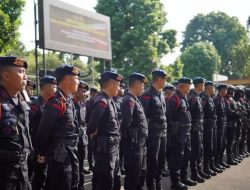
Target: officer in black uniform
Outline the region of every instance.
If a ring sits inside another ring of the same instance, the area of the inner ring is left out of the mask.
[[[201,77],[197,77],[193,79],[194,89],[191,90],[189,94],[189,100],[188,100],[190,108],[191,118],[192,116],[191,137],[191,157],[190,161],[191,175],[191,179],[198,182],[199,183],[204,183],[205,179],[209,179],[211,176],[208,174],[203,173],[201,169],[201,162],[203,151],[203,129],[204,115],[202,103],[200,96],[200,94],[204,89],[204,87],[205,79]]]
[[[134,73],[129,76],[129,88],[126,94],[123,99],[121,110],[122,115],[121,130],[121,140],[123,148],[124,161],[125,173],[124,190],[143,190],[146,172],[146,142],[148,131],[148,126],[146,117],[142,106],[138,98],[144,90],[144,86],[147,82],[147,78],[142,74],[138,73]]]
[[[217,116],[215,106],[212,98],[215,92],[215,83],[211,81],[206,81],[205,84],[205,91],[200,94],[204,115],[204,121],[203,128],[204,126],[203,135],[203,141],[204,169],[204,173],[213,176],[217,175],[217,173],[222,173],[222,170],[219,169],[215,167],[214,160],[214,156],[216,155],[217,137],[217,125],[216,127]]]
[[[77,155],[78,134],[79,132],[74,105],[72,98],[72,94],[76,92],[78,87],[79,82],[78,77],[80,74],[79,68],[65,64],[63,64],[56,69],[55,72],[58,85],[58,88],[56,92],[48,101],[44,108],[44,110],[39,127],[37,136],[38,146],[40,153],[38,156],[38,162],[42,163],[46,161],[48,164],[48,178],[49,189],[53,190],[57,189],[64,190],[77,190],[79,181],[79,167]]]
[[[95,155],[95,163],[93,176],[94,188],[96,190],[120,190],[121,186],[120,176],[119,169],[119,153],[120,133],[120,129],[119,122],[117,116],[117,112],[116,107],[112,99],[112,97],[116,96],[120,87],[120,83],[123,79],[123,77],[115,72],[107,71],[101,75],[100,86],[101,84],[101,93],[94,99],[93,108],[91,112],[89,121],[87,124],[87,132],[90,136],[90,138],[95,138],[95,147],[94,151]]]
[[[90,88],[90,98],[86,101],[85,105],[86,103],[86,119],[85,117],[86,123],[88,123],[92,109],[93,109],[93,105],[95,97],[97,96],[99,92],[98,91],[96,88]],[[93,171],[94,167],[94,160],[93,156],[94,157],[93,153],[94,145],[94,141],[88,134],[88,141],[87,150],[88,154],[87,155],[89,167],[89,171]]]
[[[34,93],[35,88],[36,90],[36,85],[33,81],[29,80],[27,80],[27,84],[25,88],[26,91],[28,95],[31,100],[35,99],[34,95],[33,97]]]
[[[230,165],[226,164],[223,159],[224,155],[224,152],[226,148],[226,134],[227,118],[225,104],[224,97],[226,96],[227,92],[227,85],[225,84],[219,84],[217,87],[218,93],[216,97],[214,97],[214,102],[216,110],[217,116],[217,152],[215,158],[215,164],[217,168],[225,170],[223,169],[230,167]]]
[[[227,143],[226,147],[227,157],[227,164],[232,165],[237,165],[238,163],[234,160],[233,155],[233,149],[235,141],[236,130],[237,120],[239,119],[240,115],[239,111],[237,109],[237,105],[235,101],[233,100],[234,92],[235,91],[234,86],[230,85],[228,85],[227,94],[225,97],[225,104],[227,116],[227,124],[226,133]]]
[[[29,107],[19,92],[24,89],[27,81],[27,76],[25,72],[28,66],[26,61],[20,58],[12,56],[6,57],[0,57],[0,190],[28,190],[32,188],[29,182],[28,175],[27,158],[32,147],[29,132]]]
[[[52,76],[48,75],[46,75],[40,79],[40,94],[37,99],[35,99],[31,102],[30,107],[30,125],[31,137],[34,149],[33,159],[34,169],[34,175],[32,181],[32,189],[35,190],[39,190],[45,187],[45,183],[47,175],[47,164],[45,163],[41,163],[40,165],[37,161],[37,158],[40,151],[39,150],[37,144],[37,134],[44,107],[49,98],[55,93],[57,85],[56,78]]]
[[[191,119],[191,114],[190,114],[188,101],[186,96],[188,95],[192,82],[193,81],[189,78],[184,77],[179,79],[178,84],[178,88],[168,101],[167,104],[167,111],[169,128],[170,138],[170,158],[169,167],[172,185],[172,189],[183,190],[189,189],[186,185],[193,186],[198,183],[188,178],[187,173],[188,164],[190,159],[190,154],[191,148],[190,141]]]
[[[167,75],[164,70],[157,69],[152,72],[153,84],[147,89],[145,91],[142,95],[140,99],[145,111],[146,116],[148,120],[149,129],[148,133],[147,154],[147,172],[146,181],[148,190],[162,190],[161,183],[162,171],[165,165],[166,153],[167,131],[166,109],[166,105],[164,96],[160,90],[164,88],[167,77]]]
[[[79,190],[83,190],[84,188],[84,174],[90,174],[90,173],[89,169],[88,171],[84,169],[84,160],[86,157],[86,153],[88,142],[88,137],[86,131],[87,131],[85,118],[86,114],[86,106],[85,102],[87,97],[86,93],[89,89],[89,87],[86,82],[82,81],[79,81],[78,89],[76,93],[74,93],[73,99],[76,111],[77,118],[79,131],[78,153],[79,155],[79,173],[80,179],[79,186]]]
[[[245,90],[246,102],[247,114],[248,122],[247,137],[247,151],[250,152],[250,88],[246,88]]]

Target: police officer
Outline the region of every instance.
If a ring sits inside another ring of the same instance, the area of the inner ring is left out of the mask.
[[[0,57],[0,189],[3,190],[27,190],[31,189],[28,177],[27,158],[29,153],[32,148],[29,132],[29,108],[27,104],[21,96],[20,91],[24,89],[27,81],[27,77],[25,73],[28,65],[26,61],[18,57],[12,56],[6,57]]]
[[[34,93],[35,88],[36,90],[36,85],[33,81],[29,80],[27,80],[27,84],[25,88],[26,91],[28,95],[31,99],[35,99],[34,95],[33,97]]]
[[[205,179],[209,179],[211,176],[208,174],[203,173],[201,170],[201,164],[203,145],[202,141],[203,137],[203,130],[204,114],[201,99],[199,95],[204,89],[204,87],[205,79],[201,77],[197,77],[193,79],[194,89],[191,90],[189,94],[189,100],[188,100],[190,108],[191,118],[192,116],[191,137],[191,157],[190,161],[191,175],[191,179],[198,182],[199,183],[204,183]]]
[[[37,135],[38,129],[42,115],[44,107],[49,98],[55,93],[57,85],[56,78],[52,76],[48,75],[46,75],[40,79],[40,94],[37,99],[35,99],[31,102],[30,107],[30,128],[32,141],[34,149],[33,159],[34,169],[34,175],[32,181],[32,189],[35,190],[39,190],[45,187],[45,182],[47,174],[47,165],[48,164],[44,163],[39,164],[37,161],[37,157],[39,152],[40,152],[37,145]]]
[[[230,167],[230,165],[226,164],[223,159],[226,146],[226,132],[227,118],[225,104],[224,97],[226,96],[227,92],[227,85],[225,84],[218,84],[217,87],[218,93],[216,97],[214,97],[214,102],[216,110],[217,118],[217,152],[215,158],[215,164],[217,168],[225,170],[223,169]]]
[[[238,163],[234,160],[233,155],[233,148],[235,141],[236,130],[237,120],[238,120],[240,115],[237,109],[237,107],[236,103],[233,99],[234,93],[234,86],[230,85],[228,85],[227,94],[225,97],[225,104],[227,116],[227,124],[226,133],[227,143],[226,147],[227,157],[227,164],[232,165],[237,165]]]
[[[121,129],[122,141],[124,160],[125,173],[124,190],[142,190],[144,185],[145,178],[146,172],[146,142],[148,131],[148,126],[146,117],[142,106],[138,98],[144,90],[144,86],[147,82],[147,78],[142,74],[138,73],[134,73],[129,76],[129,87],[128,91],[123,99],[121,110],[122,116]]]
[[[246,102],[247,113],[248,123],[247,138],[247,151],[250,152],[250,88],[246,88],[245,90]]]
[[[181,190],[185,190],[189,188],[185,185],[193,186],[198,183],[188,178],[187,173],[188,164],[190,159],[190,140],[191,120],[191,116],[188,101],[186,96],[188,95],[192,83],[192,79],[184,77],[178,80],[178,88],[175,93],[171,97],[167,103],[167,112],[169,125],[170,141],[170,161],[169,165],[172,187],[174,189]]]
[[[166,85],[163,89],[163,90],[165,94],[165,97],[166,103],[170,97],[174,94],[176,87],[174,86],[170,83]]]
[[[86,133],[86,123],[85,119],[86,111],[86,107],[85,102],[87,97],[86,93],[89,89],[89,87],[86,82],[82,81],[79,81],[78,89],[76,93],[74,93],[73,98],[74,103],[76,111],[77,121],[78,121],[79,135],[78,149],[79,159],[79,173],[80,179],[79,186],[79,190],[83,190],[84,188],[84,174],[90,174],[90,171],[85,170],[84,167],[84,160],[86,156],[86,152],[88,143],[88,137]]]
[[[211,81],[206,81],[205,84],[205,91],[200,94],[204,115],[204,123],[203,128],[204,126],[203,135],[203,149],[204,161],[204,173],[213,176],[217,175],[217,173],[222,173],[222,170],[219,169],[215,167],[214,161],[214,157],[216,152],[217,140],[217,131],[216,124],[217,118],[215,106],[212,98],[215,92],[215,83]]]
[[[107,71],[101,75],[100,86],[101,84],[101,93],[94,99],[93,108],[91,112],[89,121],[87,124],[87,132],[90,136],[90,137],[95,139],[95,162],[93,178],[94,186],[94,190],[119,190],[121,186],[120,178],[119,173],[119,153],[120,133],[120,129],[119,122],[117,116],[117,112],[116,107],[112,99],[112,97],[116,96],[120,87],[120,83],[123,79],[123,77],[115,72]]]
[[[86,119],[85,117],[86,123],[88,123],[92,109],[93,109],[93,105],[95,97],[97,96],[99,92],[98,91],[96,88],[90,88],[90,98],[86,101],[85,105],[86,103]],[[94,160],[93,156],[94,158],[93,152],[94,146],[94,142],[93,138],[90,138],[89,134],[88,136],[88,142],[87,149],[88,155],[87,155],[89,167],[89,171],[93,171],[94,167]]]
[[[140,99],[145,111],[146,116],[148,120],[149,128],[148,134],[147,153],[147,174],[146,179],[148,190],[162,190],[161,181],[162,171],[165,165],[166,154],[167,130],[166,109],[166,105],[164,96],[160,90],[164,88],[167,76],[164,70],[157,69],[152,72],[152,76],[153,82],[151,86],[147,89],[145,91],[142,95]]]
[[[56,92],[48,101],[44,109],[37,135],[38,145],[40,152],[38,156],[38,162],[41,163],[47,161],[48,165],[48,178],[49,189],[74,190],[78,189],[79,175],[79,170],[77,154],[77,149],[78,135],[79,131],[76,118],[76,114],[72,98],[72,94],[76,92],[78,87],[79,81],[78,77],[80,74],[79,68],[65,64],[64,64],[56,68],[55,72],[58,85],[58,88]]]

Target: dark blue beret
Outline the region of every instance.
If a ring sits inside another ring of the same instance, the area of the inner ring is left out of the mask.
[[[229,91],[235,91],[235,87],[232,85],[228,85],[227,88]]]
[[[159,69],[155,69],[157,70],[152,71],[152,77],[157,77],[155,76],[166,78],[167,79],[168,78],[167,73],[163,70]]]
[[[121,82],[123,81],[123,79],[122,75],[119,75],[118,73],[110,71],[108,71],[104,72],[101,76],[101,82],[107,81],[107,80],[111,79]]]
[[[90,93],[98,93],[98,90],[95,88],[90,88]]]
[[[179,79],[178,82],[179,83],[183,83],[192,84],[192,79],[185,77],[183,77]]]
[[[144,77],[146,76],[140,73],[135,72],[133,73],[129,76],[129,81],[138,80],[139,80],[146,84],[148,81],[146,77]]]
[[[250,88],[246,88],[245,91],[246,96],[250,96]]]
[[[78,87],[81,88],[85,88],[83,89],[89,90],[89,88],[88,84],[84,81],[80,80],[79,83]]]
[[[57,84],[56,78],[50,75],[46,75],[40,78],[40,84]]]
[[[60,76],[73,75],[80,76],[80,70],[79,68],[75,66],[71,66],[67,64],[63,64],[56,68],[55,73],[57,77]]]
[[[245,92],[243,91],[245,91],[244,86],[240,85],[239,85],[235,87],[235,91]]]
[[[173,80],[172,85],[176,86],[174,85],[178,85],[178,81],[174,81]]]
[[[164,91],[169,90],[175,90],[175,87],[171,84],[170,83],[166,85],[163,89]]]
[[[4,57],[0,57],[0,66],[6,66],[21,67],[25,67],[23,68],[27,69],[28,65],[26,61],[23,59],[18,57],[12,56],[6,56]]]
[[[205,86],[215,86],[215,83],[211,81],[206,81],[205,84]]]
[[[217,88],[218,90],[223,89],[227,89],[227,85],[223,83],[219,84],[218,83]]]
[[[36,89],[36,85],[33,81],[29,80],[27,80],[27,82],[26,86],[29,86],[33,88],[34,89]]]
[[[206,79],[201,77],[195,77],[193,80],[193,84],[196,84],[205,83]]]

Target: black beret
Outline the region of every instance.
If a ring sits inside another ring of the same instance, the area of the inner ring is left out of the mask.
[[[98,90],[95,88],[90,88],[90,93],[98,93]]]
[[[240,85],[239,85],[235,87],[235,91],[237,91],[244,92],[245,90],[244,91],[244,86]]]
[[[0,57],[0,66],[6,66],[21,67],[25,67],[23,68],[27,69],[28,65],[26,61],[23,59],[18,57],[12,56],[6,56],[4,57]]]
[[[215,86],[215,83],[211,81],[206,81],[205,84],[205,86]]]
[[[80,80],[79,83],[78,87],[81,88],[85,88],[83,89],[89,90],[89,88],[88,84],[84,81]]]
[[[205,83],[206,79],[201,77],[195,77],[193,80],[193,84],[196,84]]]
[[[235,87],[232,85],[228,85],[227,88],[229,91],[235,91]]]
[[[135,72],[133,73],[129,76],[129,81],[138,80],[139,80],[146,84],[148,81],[146,77],[142,74],[140,73]]]
[[[108,71],[104,72],[101,76],[101,82],[106,81],[110,79],[111,79],[121,82],[123,81],[123,79],[122,75],[119,75],[118,73],[110,71]]]
[[[246,96],[250,96],[250,88],[246,88],[245,91]]]
[[[34,89],[36,89],[36,85],[33,81],[29,80],[27,80],[27,82],[26,86],[29,86],[33,88]]]
[[[167,84],[163,89],[164,91],[169,90],[175,90],[175,87],[171,84]]]
[[[152,71],[152,76],[153,78],[157,76],[160,77],[166,78],[167,79],[168,78],[167,73],[163,70],[159,69],[155,69],[157,70]]]
[[[172,85],[176,86],[174,85],[178,85],[178,81],[174,81],[173,80]]]
[[[219,84],[218,83],[217,88],[218,90],[223,89],[227,89],[227,85],[223,83]]]
[[[75,66],[71,66],[67,64],[63,64],[56,68],[55,73],[57,77],[60,76],[73,75],[80,76],[80,70],[79,68]]]
[[[181,83],[193,84],[192,83],[192,79],[185,77],[183,77],[178,80],[178,84]]]
[[[46,75],[41,78],[40,79],[40,84],[57,84],[56,78],[50,75]]]

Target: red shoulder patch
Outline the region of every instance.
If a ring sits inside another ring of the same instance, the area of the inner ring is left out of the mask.
[[[30,106],[31,110],[36,111],[38,110],[38,106],[36,105],[32,105]]]
[[[143,99],[146,100],[150,100],[152,98],[150,97],[152,96],[147,95],[143,96]]]
[[[103,109],[107,108],[107,104],[105,102],[101,101],[98,103],[98,107],[101,109]]]

